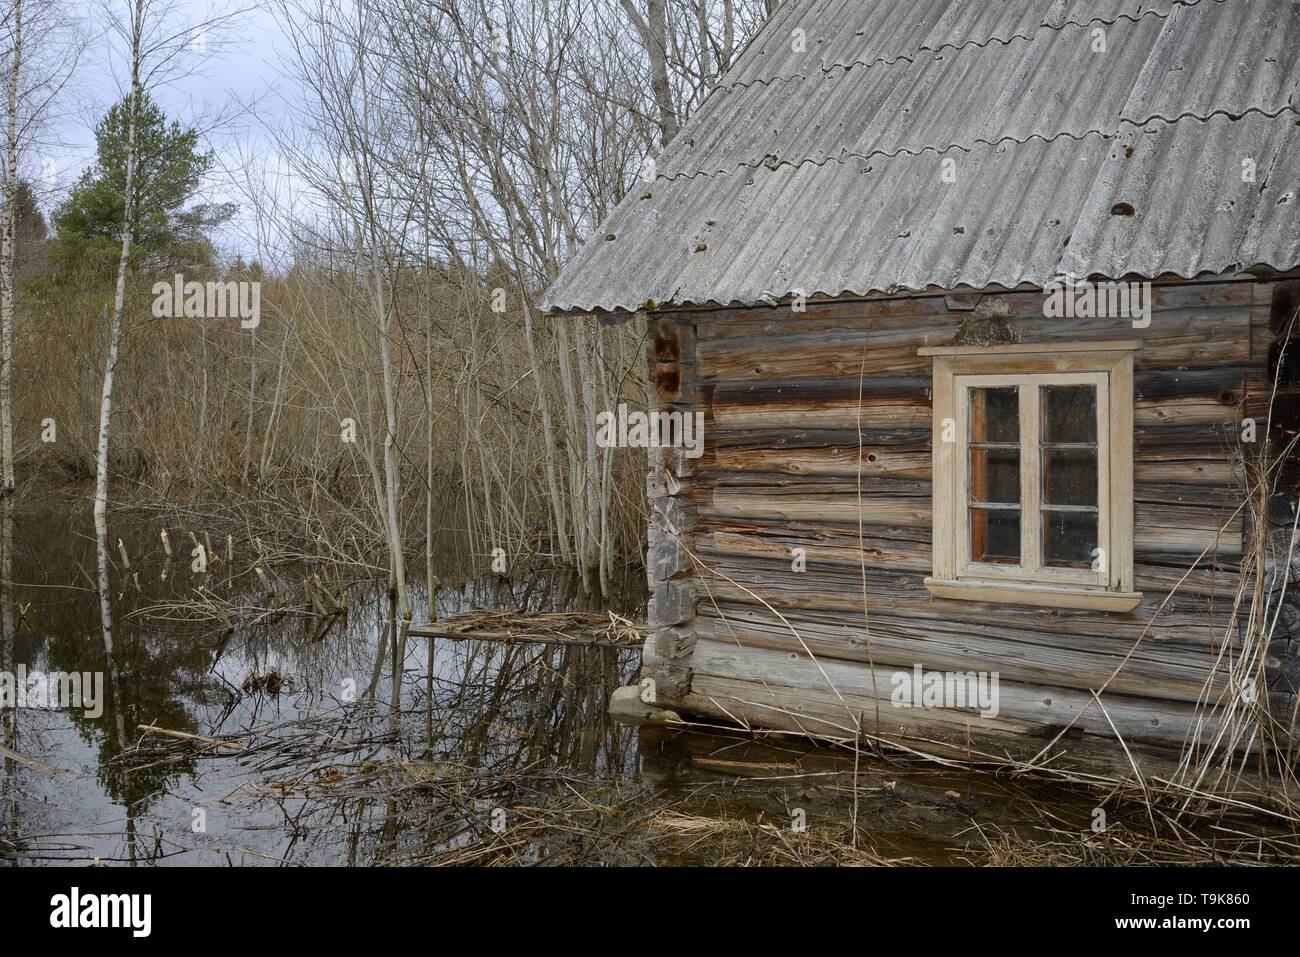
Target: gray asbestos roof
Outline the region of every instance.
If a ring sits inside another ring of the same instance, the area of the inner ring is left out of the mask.
[[[1265,265],[1282,271],[1300,266],[1300,0],[786,0],[659,159],[653,182],[639,181],[562,272],[541,302],[548,311],[634,310],[651,304],[750,304],[797,295],[826,296],[1049,283],[1054,275],[1198,276]]]

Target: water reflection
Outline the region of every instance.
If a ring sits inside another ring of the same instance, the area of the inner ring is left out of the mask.
[[[436,641],[430,673],[427,638],[409,641],[396,738],[386,724],[388,680],[375,683],[375,701],[365,698],[388,608],[383,588],[355,584],[347,590],[347,614],[326,630],[289,601],[319,571],[285,566],[254,576],[193,575],[158,552],[156,529],[125,524],[124,551],[138,557],[116,601],[117,628],[111,656],[99,638],[96,601],[86,570],[93,567],[93,544],[69,510],[45,516],[6,516],[2,579],[16,583],[0,596],[5,610],[2,671],[101,672],[108,692],[97,718],[76,710],[4,709],[5,748],[55,770],[51,773],[5,757],[2,858],[36,862],[60,861],[236,863],[277,860],[333,862],[392,855],[412,813],[399,799],[365,800],[352,794],[335,805],[292,794],[295,786],[326,767],[336,780],[350,766],[367,769],[420,763],[504,779],[529,769],[563,767],[575,774],[636,777],[635,733],[605,720],[607,695],[635,672],[635,653],[626,650]],[[471,581],[442,589],[432,598],[440,618],[476,608],[567,610],[583,605],[578,586],[569,576],[536,576],[524,581]],[[284,610],[215,620],[186,606],[201,589],[250,608],[265,608],[267,583]],[[247,755],[205,751],[201,739],[244,739],[253,733],[276,744]],[[417,621],[427,618],[429,595],[413,593]],[[142,724],[169,732],[141,734]]]
[[[115,520],[133,567],[118,569],[116,645],[110,658],[100,638],[92,580],[93,538],[77,522],[88,506],[37,516],[8,513],[0,501],[0,579],[16,583],[0,594],[0,670],[101,671],[113,678],[99,717],[76,710],[5,709],[0,719],[4,751],[0,784],[0,861],[43,864],[165,865],[493,863],[540,864],[962,862],[1003,835],[1041,835],[1045,823],[1072,840],[1090,841],[1096,794],[907,765],[887,755],[845,755],[797,739],[618,726],[606,717],[609,695],[636,675],[637,650],[563,645],[410,639],[394,734],[385,680],[372,681],[389,605],[382,583],[342,581],[327,569],[264,562],[259,571],[222,562],[202,576],[165,560],[156,523]],[[590,610],[576,581],[565,575],[515,581],[475,580],[412,596],[417,620],[450,615],[479,608],[550,611]],[[321,615],[308,598],[319,580],[347,613]],[[1145,810],[1114,808],[1110,834],[1146,819]],[[619,613],[639,619],[642,584],[635,581]]]

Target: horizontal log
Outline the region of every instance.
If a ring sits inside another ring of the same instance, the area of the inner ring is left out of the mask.
[[[794,312],[789,305],[756,307],[695,313],[698,341],[724,338],[745,338],[773,334],[785,335],[802,331],[819,332],[856,329],[873,331],[914,326],[920,322],[939,322],[951,316],[942,295],[852,302],[838,301],[811,301],[804,312]]]
[[[742,472],[776,473],[795,476],[894,477],[930,478],[932,465],[929,435],[906,444],[833,446],[819,449],[717,449],[705,455],[699,466],[703,470]]]
[[[1179,425],[1152,421],[1135,427],[1134,434],[1135,450],[1142,450],[1140,454],[1152,456],[1164,455],[1205,455],[1230,459],[1242,450],[1239,430],[1236,425]]]
[[[718,340],[702,343],[699,373],[703,380],[732,382],[758,379],[849,378],[918,374],[929,371],[933,361],[916,353],[925,342],[909,329],[894,342],[881,341],[878,333],[846,332],[819,333],[754,340]],[[954,325],[946,328],[948,338],[955,329]]]
[[[1144,643],[1125,661],[1133,645],[1108,638],[1029,628],[1016,631],[942,620],[921,620],[882,613],[861,614],[828,620],[801,614],[784,616],[789,624],[762,606],[715,606],[702,609],[692,628],[698,637],[801,655],[812,654],[823,660],[852,661],[908,669],[917,664],[929,669],[997,671],[1010,679],[1084,690],[1107,685],[1113,692],[1195,703],[1208,685],[1215,695],[1225,690],[1226,677],[1213,671],[1214,658],[1209,649]]]
[[[1175,482],[1204,485],[1218,485],[1224,488],[1239,488],[1242,476],[1240,468],[1240,434],[1238,421],[1205,424],[1165,423],[1154,414],[1147,417],[1146,423],[1136,426],[1134,436],[1134,479],[1139,482]]]
[[[1184,367],[1169,369],[1141,369],[1134,372],[1134,397],[1139,400],[1154,400],[1165,398],[1217,393],[1222,393],[1226,404],[1239,401],[1245,378],[1251,367],[1247,365],[1233,365],[1192,368]]]
[[[926,489],[884,491],[879,484],[887,479],[874,479],[872,487],[864,486],[861,496],[853,486],[840,491],[823,483],[760,484],[754,476],[733,476],[734,480],[751,482],[742,486],[712,477],[712,492],[704,491],[700,509],[701,516],[792,521],[817,521],[930,527],[932,500]],[[1224,511],[1197,504],[1181,505],[1151,504],[1138,501],[1134,507],[1134,549],[1136,555],[1197,555],[1204,551],[1231,557],[1241,553],[1241,526],[1234,521],[1223,531]]]
[[[931,497],[925,493],[899,495],[889,499],[865,495],[860,498],[854,494],[801,494],[799,489],[717,488],[700,508],[701,516],[799,521],[822,520],[834,522],[860,522],[871,525],[929,526],[931,521]]]
[[[813,475],[855,475],[859,441],[864,453],[864,473],[929,476],[931,428],[925,427],[892,429],[799,429],[779,428],[709,429],[705,453],[696,465],[702,470],[765,471]],[[1135,431],[1134,476],[1138,482],[1236,486],[1241,482],[1237,424],[1223,429],[1198,425],[1171,425],[1155,421]]]
[[[930,495],[932,485],[928,480],[885,475],[865,475],[861,477],[840,475],[802,476],[765,472],[729,472],[715,469],[701,472],[693,481],[697,488],[720,489],[732,488],[761,491],[793,498],[819,499],[823,496],[840,495],[857,495],[860,490],[865,505],[866,499],[886,500],[903,497]]]
[[[1163,596],[1177,590],[1181,593],[1216,597],[1223,601],[1231,602],[1239,584],[1240,556],[1214,552],[1205,555],[1167,556],[1154,556],[1140,552],[1135,556],[1134,573],[1134,586],[1137,591]]]
[[[716,522],[703,525],[696,537],[696,548],[701,555],[722,557],[738,560],[753,559],[794,564],[794,549],[803,549],[804,566],[815,571],[821,564],[860,569],[864,561],[867,567],[928,573],[931,569],[931,546],[928,528],[865,526],[860,530],[855,524],[771,523]]]
[[[849,743],[862,735],[902,747],[917,747],[924,752],[965,758],[984,753],[979,745],[1002,758],[1009,754],[1026,760],[1049,742],[1043,726],[1007,717],[985,719],[940,709],[892,709],[887,698],[848,692],[793,688],[757,679],[741,679],[704,674],[692,677],[691,690],[680,706],[687,710],[759,728],[772,728]]]
[[[1258,283],[1253,277],[1244,276],[1238,279],[1226,281],[1214,280],[1199,282],[1187,282],[1175,280],[1168,284],[1157,282],[1153,284],[1154,311],[1199,306],[1248,306],[1255,302]]]
[[[751,428],[725,429],[716,426],[709,431],[706,454],[711,450],[760,450],[798,449],[815,450],[866,447],[923,447],[928,449],[932,433],[928,423],[922,427],[873,429],[869,428],[809,429],[777,429]]]
[[[814,434],[846,440],[823,447],[779,446],[776,441],[781,432],[770,432],[773,447],[711,447],[698,461],[695,470],[700,475],[763,473],[770,475],[857,478],[860,458],[862,476],[928,480],[933,472],[929,430],[899,429],[905,437],[893,442],[866,443],[866,436],[860,451],[853,443],[853,430],[839,429]],[[1145,485],[1176,485],[1199,486],[1202,495],[1238,495],[1243,475],[1239,462],[1205,444],[1193,452],[1141,445],[1134,452],[1134,480]],[[711,433],[710,442],[720,435]]]
[[[930,529],[922,527],[896,527],[850,523],[762,521],[715,518],[702,522],[693,542],[696,552],[705,558],[769,561],[793,565],[796,549],[801,549],[804,568],[814,572],[823,565],[860,570],[864,562],[869,573],[879,570],[930,574],[932,567]],[[1135,566],[1135,590],[1155,591],[1164,596],[1176,587],[1187,593],[1225,597],[1234,594],[1237,584],[1237,562],[1224,555],[1202,557],[1169,555],[1152,558],[1140,551]]]
[[[910,387],[889,391],[878,389],[857,394],[851,383],[832,383],[817,379],[817,387],[802,388],[796,383],[783,380],[781,390],[715,389],[706,424],[710,431],[720,429],[782,430],[923,428],[932,422],[932,407],[928,382],[917,380]],[[1135,399],[1133,412],[1135,428],[1170,426],[1204,426],[1199,448],[1223,448],[1216,426],[1237,430],[1243,417],[1244,391],[1216,391]]]
[[[773,430],[752,429],[746,430],[715,430],[708,432],[704,456],[697,463],[697,470],[764,471],[783,474],[816,476],[827,475],[856,476],[858,448],[854,430]],[[1199,440],[1182,445],[1150,441],[1160,430],[1148,429],[1139,434],[1134,452],[1134,481],[1150,483],[1179,483],[1237,489],[1243,476],[1234,451],[1217,440],[1218,433],[1196,426]],[[863,474],[924,478],[931,476],[930,429],[925,429],[863,430]]]
[[[1239,556],[1242,552],[1242,526],[1240,518],[1231,519],[1231,508],[1210,508],[1192,505],[1160,505],[1138,502],[1134,505],[1134,556],[1149,556],[1198,555],[1202,552],[1227,557]]]
[[[970,626],[1017,630],[1047,629],[1059,635],[1088,635],[1130,643],[1141,637],[1154,644],[1181,644],[1216,649],[1227,632],[1231,600],[1212,601],[1188,591],[1174,594],[1149,592],[1131,613],[1119,613],[1049,608],[934,598],[923,586],[924,573],[868,568],[866,592],[872,614],[891,614],[903,619],[952,621]],[[776,609],[840,616],[861,616],[864,604],[861,568],[819,565],[804,574],[793,572],[790,563],[711,556],[701,574],[697,615],[719,603],[759,604],[760,599]]]
[[[673,706],[720,721],[853,743],[856,737],[854,730],[845,730],[845,703],[864,719],[859,722],[861,732],[887,747],[933,755],[963,764],[996,768],[1037,758],[1040,765],[1085,776],[1103,772],[1123,778],[1131,776],[1134,761],[1146,779],[1156,775],[1172,778],[1177,768],[1177,752],[1171,748],[1132,742],[1123,750],[1107,739],[1085,734],[1051,743],[1051,730],[1007,720],[996,722],[981,721],[978,726],[925,711],[894,716],[901,725],[893,730],[876,719],[877,699],[851,695],[840,698],[828,692],[788,689],[752,682],[701,675],[693,690]]]
[[[1135,426],[1143,427],[1165,425],[1192,426],[1222,426],[1237,427],[1242,417],[1244,391],[1231,393],[1214,392],[1205,394],[1162,397],[1151,399],[1137,399],[1134,403],[1133,414]]]
[[[1198,726],[1195,708],[1168,701],[1158,701],[1106,691],[1101,698],[1104,713],[1088,692],[999,679],[997,716],[984,715],[972,708],[894,707],[893,691],[897,684],[892,670],[786,655],[778,652],[701,639],[693,657],[693,691],[698,694],[725,692],[752,694],[755,688],[781,689],[781,702],[796,712],[808,705],[813,713],[836,718],[851,730],[860,721],[866,733],[909,736],[934,722],[952,729],[990,730],[998,728],[1023,733],[1061,728],[1071,723],[1084,734],[1114,740],[1117,732],[1126,744],[1131,741],[1176,748],[1200,734],[1207,741],[1213,729]],[[713,682],[709,679],[742,683],[750,688]]]
[[[1208,488],[1200,484],[1179,482],[1134,482],[1134,502],[1199,508],[1215,514],[1213,521],[1217,524],[1226,522],[1241,502],[1242,492],[1226,487]]]
[[[1145,458],[1139,450],[1135,450],[1134,471],[1134,482],[1151,484],[1172,483],[1197,484],[1217,489],[1225,489],[1239,485],[1244,477],[1240,467],[1225,459],[1201,458]]]
[[[920,347],[950,344],[963,315],[935,322],[916,324],[901,323],[895,328],[834,328],[824,331],[800,331],[777,329],[774,333],[737,338],[704,338],[698,343],[699,371],[702,380],[717,381],[906,375],[929,370],[932,359],[916,355]],[[1007,323],[1021,342],[1041,344],[1113,340],[1120,337],[1144,340],[1134,359],[1138,368],[1248,364],[1250,360],[1249,308],[1244,306],[1177,308],[1154,313],[1147,329],[1134,329],[1128,319],[1062,319],[1009,317]]]
[[[693,311],[689,314],[700,339],[785,335],[802,331],[816,332],[864,330],[879,331],[947,319],[955,326],[972,311],[949,308],[945,295],[925,295],[857,301],[837,300],[810,301],[803,312],[794,312],[789,305],[767,306]],[[1153,314],[1192,308],[1250,307],[1256,301],[1253,292],[1257,284],[1251,281],[1153,286]],[[1044,293],[1037,289],[995,294],[1010,320],[1042,318]]]
[[[781,383],[769,388],[757,383],[730,384],[713,388],[706,416],[706,427],[713,429],[781,429],[785,428],[866,429],[924,428],[930,425],[931,406],[928,377],[887,377],[866,382],[820,379],[800,384]]]

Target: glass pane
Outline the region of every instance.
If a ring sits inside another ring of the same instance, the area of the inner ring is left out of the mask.
[[[1095,387],[1088,385],[1071,385],[1067,386],[1046,386],[1041,389],[1042,403],[1043,441],[1050,443],[1097,443],[1097,416]]]
[[[971,449],[970,477],[969,488],[971,501],[1010,504],[1020,504],[1020,454],[1018,449]]]
[[[1042,457],[1042,476],[1044,504],[1053,505],[1098,506],[1098,475],[1097,452],[1093,450],[1060,450],[1044,449]]]
[[[970,513],[971,545],[971,561],[1004,564],[1019,564],[1020,548],[1020,511],[1015,509],[1002,509],[994,510],[971,508]]]
[[[995,388],[978,388],[970,390],[970,423],[969,442],[974,443],[994,442],[999,443],[1019,443],[1019,422],[1018,389],[1014,387]]]
[[[1059,567],[1091,567],[1094,558],[1093,553],[1097,546],[1097,514],[1093,512],[1057,512],[1047,511],[1043,513],[1044,564]]]

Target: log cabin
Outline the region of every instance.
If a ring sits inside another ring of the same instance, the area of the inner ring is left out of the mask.
[[[1196,754],[1277,751],[1277,714],[1294,716],[1300,612],[1287,593],[1298,472],[1291,446],[1300,424],[1300,365],[1287,357],[1300,277],[1300,3],[1275,0],[786,0],[542,297],[550,315],[646,320],[651,408],[704,416],[702,455],[666,446],[649,450],[649,633],[642,655],[643,682],[665,707],[743,725],[1001,761],[1188,771]]]

